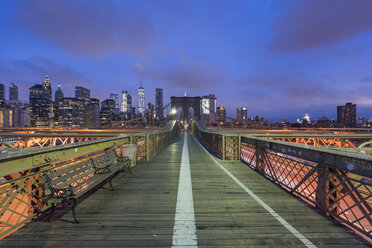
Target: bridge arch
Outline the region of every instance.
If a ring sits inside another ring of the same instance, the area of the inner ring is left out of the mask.
[[[180,117],[185,121],[189,122],[191,119],[200,120],[200,108],[201,98],[199,97],[176,97],[172,96],[171,99],[171,106],[172,110],[176,110],[176,111],[180,108],[181,108],[181,112]],[[190,111],[191,108],[194,111]],[[192,117],[192,112],[194,112]]]

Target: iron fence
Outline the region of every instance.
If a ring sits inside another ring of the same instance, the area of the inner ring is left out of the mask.
[[[0,155],[0,239],[15,231],[33,219],[37,217],[45,210],[50,207],[45,200],[45,195],[43,186],[41,179],[45,173],[52,171],[64,170],[74,166],[74,168],[83,171],[85,169],[75,166],[78,163],[85,167],[87,163],[82,163],[109,151],[116,150],[124,144],[137,144],[137,153],[136,158],[147,160],[154,154],[161,149],[175,137],[179,132],[178,124],[174,122],[166,130],[148,133],[124,135],[119,137],[111,138],[106,138],[54,147],[14,149],[3,149]],[[86,180],[93,175],[87,174],[80,180]]]
[[[317,208],[330,217],[350,227],[359,233],[371,239],[372,225],[372,157],[368,155],[323,147],[308,146],[303,144],[296,144],[288,142],[235,134],[225,134],[221,132],[211,132],[194,122],[193,133],[208,149],[216,154],[220,159],[239,159],[251,168],[293,195],[299,197],[312,206]],[[225,147],[219,148],[220,142]]]

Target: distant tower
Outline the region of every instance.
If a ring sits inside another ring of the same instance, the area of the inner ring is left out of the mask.
[[[141,85],[138,90],[138,114],[143,115],[144,115],[145,111],[145,101],[144,88],[142,87],[142,83],[141,81]]]
[[[0,84],[0,101],[5,101],[5,88],[3,84]]]
[[[53,113],[52,100],[52,90],[50,81],[48,77],[48,75],[46,75],[42,85],[42,98],[45,99],[45,105],[48,118],[47,117],[46,125],[48,126],[52,124]]]
[[[48,75],[47,74],[43,82],[42,86],[43,94],[43,98],[46,99],[47,102],[50,103],[52,102],[52,90],[50,81],[48,77]]]
[[[61,101],[62,103],[62,101],[64,97],[63,91],[61,89],[60,85],[58,85],[58,88],[55,93],[55,103],[58,105]]]
[[[353,104],[350,102],[344,105],[340,106],[337,106],[337,123],[345,127],[356,127],[356,104]]]
[[[130,119],[134,117],[134,115],[132,113],[132,98],[130,94],[128,94],[127,97],[127,118]]]
[[[115,109],[119,110],[119,98],[118,94],[116,94],[110,93],[110,99],[115,101]]]
[[[11,84],[9,87],[9,100],[18,101],[18,87],[12,83]]]
[[[75,98],[79,100],[83,101],[84,105],[90,103],[90,90],[80,86],[75,86]]]
[[[164,118],[163,101],[163,89],[161,88],[156,88],[155,91],[155,103],[156,117],[157,119],[161,119]]]
[[[122,93],[122,99],[121,108],[121,112],[124,113],[126,119],[129,119],[130,114],[131,110],[131,97],[128,91],[123,90]]]

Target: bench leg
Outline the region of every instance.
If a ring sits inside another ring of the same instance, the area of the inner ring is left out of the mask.
[[[51,212],[48,217],[48,222],[51,222],[51,219],[54,213],[56,206],[56,204],[52,203]]]
[[[110,182],[110,189],[108,190],[113,191],[114,191],[114,189],[112,185],[112,179],[111,177],[109,184]]]
[[[74,198],[69,199],[72,200],[72,214],[74,218],[75,222],[73,223],[79,223],[79,220],[76,214],[76,209],[75,211],[76,205],[76,199]]]
[[[133,175],[130,164],[128,167],[130,175]]]

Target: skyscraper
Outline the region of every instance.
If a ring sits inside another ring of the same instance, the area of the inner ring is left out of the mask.
[[[48,77],[48,75],[47,74],[44,80],[42,85],[43,97],[47,102],[51,104],[52,100],[52,90],[50,81]]]
[[[18,87],[12,83],[11,84],[9,87],[9,100],[14,101],[18,101]]]
[[[161,119],[164,118],[163,101],[163,89],[161,88],[156,88],[155,91],[155,105],[156,117],[157,119]]]
[[[58,87],[58,88],[55,93],[55,102],[57,106],[59,103],[60,102],[63,100],[64,96],[64,94],[59,84]]]
[[[85,105],[89,103],[90,101],[90,90],[80,86],[76,86],[75,89],[75,98],[79,100],[81,100],[83,101]]]
[[[138,90],[138,114],[143,116],[145,113],[145,101],[144,88],[142,86],[142,82],[141,85]]]
[[[110,126],[113,119],[113,115],[115,108],[115,101],[110,99],[105,99],[107,100],[102,101],[101,106],[100,116],[101,124],[105,126],[109,125]]]
[[[43,126],[47,126],[48,124],[48,105],[46,99],[43,98],[43,86],[39,84],[36,84],[29,89],[29,101],[31,109],[30,124],[34,127]]]
[[[0,101],[5,101],[5,88],[3,84],[0,84]]]
[[[351,102],[347,103],[345,104],[347,105],[337,106],[337,120],[338,124],[343,126],[346,127],[356,127],[356,104],[352,104]]]
[[[85,127],[91,128],[96,127],[99,125],[100,112],[99,105],[99,100],[94,98],[91,98],[90,103],[87,105],[86,105],[84,113]]]
[[[217,121],[224,122],[226,121],[226,112],[225,108],[221,105],[220,107],[217,107],[217,111],[216,116]]]
[[[130,94],[128,94],[127,97],[127,119],[131,119],[135,116],[132,113],[132,98]]]
[[[52,90],[50,81],[48,77],[48,75],[46,75],[42,85],[42,89],[43,99],[45,99],[45,103],[46,105],[48,118],[47,123],[48,121],[47,126],[49,126],[52,122],[53,115],[52,98]]]
[[[116,94],[110,93],[110,99],[115,101],[115,109],[119,110],[119,99],[118,94]]]
[[[53,121],[55,125],[59,125],[59,108],[60,104],[63,102],[64,95],[62,90],[61,89],[60,85],[58,85],[58,88],[55,93],[55,100],[53,104]]]
[[[247,121],[247,108],[245,107],[240,107],[242,108],[237,108],[237,119],[239,122],[243,122]]]
[[[128,110],[127,101],[128,92],[124,90],[122,92],[122,98],[121,107],[120,111],[124,113],[127,113]]]
[[[81,100],[74,98],[69,97],[65,97],[62,101],[59,106],[59,120],[58,122],[60,126],[73,127],[83,127],[84,125],[84,108],[83,100]]]
[[[202,109],[201,115],[201,119],[205,124],[209,124],[216,123],[216,113],[217,109],[216,102],[216,98],[214,94],[210,94],[206,96],[204,96],[202,97],[201,102],[201,111]]]

